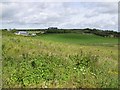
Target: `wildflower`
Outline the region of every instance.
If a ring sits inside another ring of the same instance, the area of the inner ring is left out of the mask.
[[[75,66],[74,69],[76,69]]]
[[[92,73],[91,74],[95,76],[97,75],[93,73]]]
[[[83,72],[82,74],[84,75],[86,73]]]
[[[44,87],[47,88],[47,86]]]

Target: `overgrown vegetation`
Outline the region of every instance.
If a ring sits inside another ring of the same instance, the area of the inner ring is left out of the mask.
[[[53,40],[45,39],[42,36],[32,37],[17,36],[7,31],[3,31],[2,49],[3,63],[3,72],[2,74],[3,88],[22,88],[20,87],[27,88],[65,88],[69,87],[74,88],[118,88],[118,61],[117,63],[118,58],[117,54],[118,54],[117,46],[108,47],[104,46],[86,46],[75,44],[71,44],[63,42],[59,42],[59,38],[57,43]],[[71,40],[75,40],[73,39],[71,38]]]

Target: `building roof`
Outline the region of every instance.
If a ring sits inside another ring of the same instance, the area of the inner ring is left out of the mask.
[[[26,34],[28,32],[24,31],[20,31],[17,33],[21,33]]]
[[[47,29],[57,29],[57,27],[50,27]]]

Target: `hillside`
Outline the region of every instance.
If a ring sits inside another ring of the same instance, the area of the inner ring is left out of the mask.
[[[32,37],[30,37],[18,36],[6,31],[3,31],[2,45],[3,67],[3,71],[2,75],[3,85],[4,88],[8,87],[17,88],[23,87],[28,88],[68,88],[66,87],[75,88],[117,88],[118,86],[118,52],[117,39],[109,38],[105,38],[94,35],[68,34],[44,34],[40,36]],[[104,45],[104,43],[106,43],[109,45]]]

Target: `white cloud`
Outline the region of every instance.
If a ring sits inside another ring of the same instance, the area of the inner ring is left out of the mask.
[[[18,0],[5,0],[1,2],[118,2],[120,0],[103,0],[105,1],[99,0],[20,0],[22,1]]]
[[[13,26],[16,28],[24,27],[29,28],[33,28],[33,26],[40,28],[52,26],[57,26],[60,28],[84,28],[88,27],[93,28],[110,29],[117,30],[117,20],[118,20],[117,16],[118,13],[117,3],[100,3],[94,2],[96,3],[90,2],[68,2],[42,2],[36,3],[38,2],[20,3],[9,3],[5,2],[7,3],[2,3],[3,12],[2,13],[3,24],[3,28],[9,28]]]

